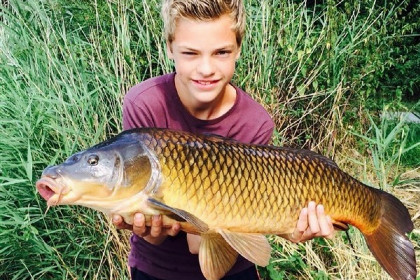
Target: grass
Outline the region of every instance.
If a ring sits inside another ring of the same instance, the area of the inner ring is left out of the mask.
[[[367,143],[376,175],[379,180],[379,187],[384,190],[389,191],[391,188],[405,183],[407,181],[401,180],[400,168],[399,167],[404,164],[403,159],[409,152],[418,150],[420,146],[420,142],[417,142],[415,134],[418,129],[418,125],[413,125],[410,127],[404,116],[401,116],[399,120],[396,121],[388,120],[382,117],[378,126],[372,118],[368,115],[371,125],[370,129],[366,132],[368,136],[357,133],[353,133],[362,139]],[[411,165],[415,168],[419,166],[419,162],[418,158],[411,161],[406,161],[404,165]],[[389,180],[392,180],[389,185],[388,182]]]
[[[125,274],[125,260],[121,251],[128,252],[120,238],[110,238],[117,235],[106,218],[86,209],[61,208],[45,214],[45,204],[35,192],[34,183],[46,165],[61,161],[76,151],[105,139],[106,135],[117,132],[120,123],[120,83],[115,75],[117,65],[111,62],[117,60],[111,51],[106,59],[91,43],[81,39],[77,31],[69,32],[51,16],[45,6],[33,1],[27,3],[11,2],[11,11],[3,16],[8,25],[2,25],[0,64],[2,94],[0,98],[1,115],[0,122],[2,137],[0,141],[1,151],[1,173],[0,182],[2,202],[0,230],[2,254],[0,260],[0,278],[5,279],[78,279],[82,277],[90,279],[104,278],[111,279],[120,279],[120,275]],[[30,25],[25,21],[31,12],[32,21]],[[102,267],[113,268],[96,270]],[[110,249],[104,251],[104,245]]]
[[[128,235],[117,231],[106,216],[80,207],[57,207],[45,214],[46,204],[36,193],[34,183],[46,166],[60,162],[75,152],[99,142],[121,130],[121,101],[128,88],[142,80],[172,70],[172,64],[166,57],[157,0],[151,0],[134,3],[130,1],[88,1],[75,5],[73,1],[14,0],[4,2],[1,8],[0,35],[0,196],[0,279],[128,279],[126,260],[128,249]],[[343,169],[372,185],[383,186],[400,197],[409,208],[417,227],[412,237],[419,253],[419,167],[418,133],[418,127],[405,124],[395,126],[369,119],[361,108],[367,97],[358,91],[368,91],[372,75],[378,71],[381,61],[376,49],[386,46],[380,27],[390,24],[395,9],[375,9],[375,3],[366,6],[356,1],[352,5],[328,1],[323,5],[315,6],[293,1],[248,1],[247,5],[248,27],[234,81],[268,109],[276,123],[274,143],[310,148],[334,158]],[[351,234],[355,250],[350,249],[346,237],[339,234],[333,241],[312,241],[297,246],[278,238],[270,238],[275,249],[271,265],[260,271],[266,279],[382,279],[386,276],[370,255],[360,234],[352,229]],[[354,136],[354,130],[363,137]],[[411,146],[410,152],[401,153]],[[372,154],[364,152],[367,147]]]

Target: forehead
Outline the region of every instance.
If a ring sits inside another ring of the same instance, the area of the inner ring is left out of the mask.
[[[223,15],[217,19],[207,20],[201,20],[186,18],[179,18],[176,22],[174,33],[174,39],[171,43],[177,46],[182,46],[194,48],[195,47],[207,47],[218,48],[230,45],[237,46],[236,39],[236,34],[232,27],[233,27],[233,20],[227,15]]]

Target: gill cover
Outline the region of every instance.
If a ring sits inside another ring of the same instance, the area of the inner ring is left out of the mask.
[[[115,191],[121,187],[130,187],[142,177],[140,181],[149,180],[151,169],[148,152],[144,148],[142,142],[132,134],[122,133],[117,136],[83,151],[77,153],[69,157],[66,161],[59,165],[46,168],[43,173],[43,176],[53,178],[61,178],[69,184],[74,185],[106,186],[109,191]]]
[[[148,182],[152,171],[151,156],[150,151],[145,147],[136,134],[123,132],[115,137],[92,147],[83,152],[85,156],[85,161],[92,167],[85,169],[90,171],[91,176],[97,180],[101,177],[102,182],[111,189],[116,187],[128,188],[140,182]]]

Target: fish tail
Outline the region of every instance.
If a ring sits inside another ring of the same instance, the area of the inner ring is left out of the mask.
[[[375,189],[380,195],[382,207],[382,214],[379,226],[371,233],[364,234],[367,244],[370,250],[385,270],[390,274],[393,279],[416,279],[416,266],[415,253],[413,245],[408,238],[406,234],[413,230],[413,225],[407,208],[395,197],[383,191]]]

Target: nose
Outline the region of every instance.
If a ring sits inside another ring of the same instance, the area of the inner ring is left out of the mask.
[[[201,75],[205,77],[210,76],[214,74],[214,66],[212,61],[210,57],[202,57],[199,62],[197,66],[197,72]]]
[[[60,169],[56,166],[48,166],[47,169],[46,167],[42,173],[42,176],[46,176],[51,178],[54,179],[58,178],[59,177]]]

